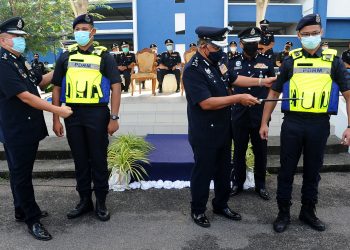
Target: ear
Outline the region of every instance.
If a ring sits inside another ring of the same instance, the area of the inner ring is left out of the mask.
[[[244,47],[242,42],[240,42],[240,48],[244,49],[242,48]]]
[[[299,39],[300,40],[301,40],[301,36],[299,31],[298,30],[297,35]]]
[[[321,31],[320,34],[322,38],[324,32],[322,28],[321,27]]]
[[[94,36],[96,33],[96,29],[94,27],[91,32],[91,36]]]

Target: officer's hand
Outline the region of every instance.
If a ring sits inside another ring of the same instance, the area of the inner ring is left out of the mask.
[[[346,146],[350,146],[350,130],[349,128],[345,130],[342,136],[342,139],[341,144],[342,144]]]
[[[66,106],[61,106],[59,111],[58,114],[60,117],[65,118],[66,118],[73,114],[73,112],[71,108],[72,107]]]
[[[259,100],[255,97],[249,94],[240,94],[239,97],[239,103],[243,105],[244,106],[251,106],[256,104],[260,104]]]
[[[111,137],[119,128],[119,124],[118,120],[110,120],[109,124],[108,125],[108,133]]]
[[[263,124],[265,125],[261,125],[259,132],[260,136],[262,140],[268,140],[268,136],[269,128],[267,125],[268,124]]]
[[[61,137],[65,136],[64,135],[64,129],[62,123],[59,121],[57,121],[53,123],[53,130],[56,135],[56,136]]]
[[[274,81],[276,81],[277,77],[270,77],[266,78],[263,78],[262,83],[265,87],[271,87]]]

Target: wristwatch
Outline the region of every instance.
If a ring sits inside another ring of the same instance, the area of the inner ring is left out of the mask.
[[[118,120],[119,118],[119,116],[117,115],[111,114],[110,117],[111,120]]]

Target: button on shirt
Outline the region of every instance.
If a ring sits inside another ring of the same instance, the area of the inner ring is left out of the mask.
[[[17,95],[26,91],[39,97],[37,86],[42,80],[41,76],[37,75],[26,67],[26,64],[28,64],[22,56],[17,57],[5,49],[1,49],[0,52],[0,141],[7,144],[16,145],[23,145],[36,143],[46,137],[48,134],[42,111],[34,108],[23,102],[17,97]]]
[[[136,54],[128,52],[127,54],[123,53],[118,54],[116,58],[117,66],[129,66],[131,64],[136,62],[135,55]]]
[[[175,66],[180,63],[181,63],[181,57],[179,53],[175,51],[171,52],[163,52],[161,55],[159,62],[159,64],[162,64],[169,68],[170,70]]]
[[[218,110],[204,110],[200,107],[199,103],[211,97],[215,97],[228,96],[227,85],[227,80],[221,73],[219,67],[210,64],[198,51],[184,68],[183,79],[188,104],[187,107],[187,111],[189,127],[189,140],[192,145],[207,147],[221,147],[230,143],[231,143],[230,114],[230,107],[226,107]],[[231,80],[235,81],[236,76],[232,76]]]

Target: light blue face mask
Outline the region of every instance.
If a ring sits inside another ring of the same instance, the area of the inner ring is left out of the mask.
[[[301,42],[304,48],[311,50],[316,49],[317,47],[321,42],[321,35],[317,35],[315,36],[301,37]]]
[[[14,37],[16,38],[12,38],[13,44],[13,45],[12,49],[20,53],[23,53],[24,52],[26,47],[26,43],[25,38],[21,37]]]
[[[168,51],[172,51],[173,49],[173,45],[167,45],[166,47]]]
[[[129,52],[129,48],[125,47],[121,49],[123,50],[122,51],[126,54]]]
[[[90,32],[88,31],[75,31],[74,33],[75,41],[79,44],[77,45],[83,46],[87,45],[90,41]]]

